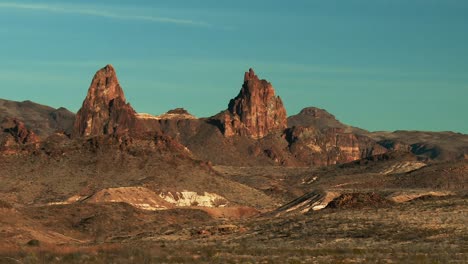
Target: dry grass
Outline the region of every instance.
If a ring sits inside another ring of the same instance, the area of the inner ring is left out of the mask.
[[[466,223],[468,210],[465,197],[450,197],[416,200],[412,202],[381,208],[349,209],[327,209],[300,216],[273,218],[256,218],[231,222],[237,226],[229,232],[220,232],[212,221],[208,227],[201,222],[191,224],[187,223],[177,229],[136,235],[118,243],[112,243],[104,238],[103,244],[76,247],[70,246],[53,247],[46,245],[35,247],[24,247],[0,251],[1,256],[20,260],[24,263],[195,263],[384,263],[466,263],[468,259],[468,230]]]

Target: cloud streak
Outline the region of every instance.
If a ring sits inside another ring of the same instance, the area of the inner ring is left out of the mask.
[[[211,27],[212,25],[201,21],[197,21],[186,19],[182,19],[158,16],[136,15],[127,15],[109,11],[75,6],[63,6],[44,4],[26,4],[11,2],[0,2],[0,9],[10,9],[29,10],[41,12],[45,12],[65,14],[74,14],[81,15],[98,17],[110,19],[126,20],[135,21],[139,21],[157,23],[163,23],[190,26]]]

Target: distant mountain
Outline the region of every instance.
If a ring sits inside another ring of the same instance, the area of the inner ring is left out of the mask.
[[[377,141],[382,145],[390,149],[408,149],[413,153],[423,158],[438,160],[457,160],[468,159],[468,135],[459,133],[449,132],[408,131],[396,131],[394,132],[374,132],[367,134],[370,137]]]
[[[227,104],[227,109],[211,117],[198,119],[182,108],[173,110],[159,116],[137,113],[127,101],[113,66],[108,65],[96,72],[81,108],[76,115],[64,108],[56,109],[28,101],[20,102],[0,100],[0,119],[11,118],[23,123],[25,129],[29,129],[42,140],[58,131],[74,138],[88,138],[103,136],[136,138],[151,135],[164,135],[172,138],[187,148],[196,158],[221,165],[246,166],[272,165],[295,166],[315,165],[319,166],[345,163],[383,154],[391,150],[411,152],[417,155],[420,159],[437,160],[455,160],[466,159],[468,155],[468,136],[450,132],[441,133],[412,131],[380,132],[371,132],[344,124],[325,110],[314,107],[305,108],[295,115],[288,117],[282,101],[276,94],[271,83],[258,77],[252,68],[245,72],[242,86],[238,95]],[[10,137],[19,138],[10,132]]]
[[[63,107],[57,109],[47,106],[35,103],[30,101],[18,102],[0,99],[0,121],[6,118],[15,118],[21,121],[36,134],[43,139],[57,131],[61,131],[70,134],[72,131],[75,114]]]
[[[325,125],[319,129],[311,128],[309,123],[306,128],[288,128],[286,111],[280,98],[276,95],[272,84],[259,78],[251,68],[244,75],[244,81],[238,95],[228,103],[227,109],[214,116],[204,119],[197,119],[184,110],[172,111],[160,116],[152,116],[145,114],[138,114],[125,99],[125,95],[118,81],[117,75],[112,65],[107,65],[95,74],[82,107],[79,111],[75,122],[73,135],[85,137],[107,135],[118,136],[129,135],[130,137],[143,134],[160,133],[170,136],[186,146],[198,158],[211,161],[215,164],[234,165],[285,165],[292,166],[313,164],[318,165],[326,165],[347,162],[386,152],[386,149],[366,136],[353,134],[349,127],[343,125],[332,127]],[[310,111],[303,111],[302,114],[310,116]],[[296,122],[308,119],[304,117]]]
[[[346,133],[352,133],[358,136],[364,136],[376,141],[382,146],[390,150],[409,151],[423,159],[436,160],[459,160],[468,158],[468,135],[451,132],[408,131],[400,131],[388,132],[384,131],[370,132],[366,130],[344,124],[337,120],[334,115],[330,114],[326,110],[314,107],[303,108],[298,114],[288,117],[288,126],[291,127],[297,126],[310,127],[320,130],[335,128],[341,129]]]
[[[314,127],[319,129],[334,128],[338,128],[343,129],[347,133],[364,134],[369,131],[360,128],[354,127],[344,124],[337,120],[335,116],[323,109],[318,108],[314,107],[308,107],[301,110],[298,114],[290,116],[287,120],[288,124],[288,127],[299,126],[310,127]]]

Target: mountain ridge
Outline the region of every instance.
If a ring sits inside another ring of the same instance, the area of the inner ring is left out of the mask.
[[[347,162],[383,153],[388,150],[403,150],[415,153],[424,159],[438,160],[463,159],[468,155],[468,144],[467,135],[448,132],[402,131],[386,132],[373,132],[341,123],[336,117],[325,110],[315,107],[304,108],[299,113],[288,117],[282,102],[269,81],[260,79],[251,68],[244,75],[243,84],[238,95],[229,102],[226,110],[207,118],[196,118],[183,109],[175,109],[159,116],[137,113],[127,101],[123,90],[118,80],[115,68],[110,64],[95,72],[82,106],[76,115],[64,108],[55,109],[28,101],[22,102],[0,101],[0,118],[10,117],[20,120],[43,140],[57,132],[75,137],[108,135],[119,136],[158,133],[167,135],[186,146],[199,158],[225,165],[252,165],[259,164],[296,166],[301,165],[326,165]],[[53,124],[44,128],[46,122]],[[455,146],[461,142],[461,146]]]

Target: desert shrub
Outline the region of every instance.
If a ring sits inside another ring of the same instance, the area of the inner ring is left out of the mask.
[[[28,240],[27,245],[32,247],[36,247],[40,246],[40,241],[36,239],[33,239],[29,241]]]

